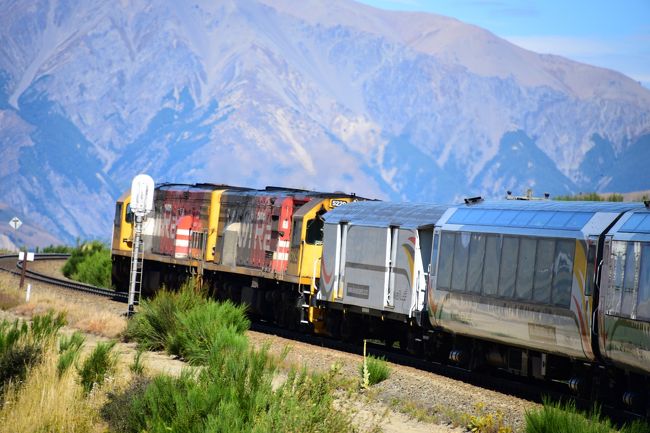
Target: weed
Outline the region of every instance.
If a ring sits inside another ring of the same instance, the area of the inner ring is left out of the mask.
[[[57,371],[58,356],[52,342],[43,353],[42,362],[30,369],[28,375],[21,384],[14,382],[7,388],[6,403],[0,410],[0,431],[11,426],[11,433],[54,432],[78,432],[105,431],[95,427],[100,422],[96,409],[98,396],[84,397],[83,390],[77,382],[73,369],[61,375]]]
[[[565,431],[575,433],[610,433],[613,429],[610,421],[602,418],[598,406],[588,413],[582,413],[577,410],[574,402],[564,403],[556,403],[545,400],[542,408],[528,411],[525,416],[527,433],[547,433]]]
[[[95,348],[78,369],[81,384],[85,392],[88,393],[97,385],[101,385],[108,376],[113,373],[117,362],[117,356],[111,351],[115,345],[115,341],[105,342],[99,342]]]
[[[142,360],[143,351],[140,349],[138,349],[134,357],[133,363],[129,366],[130,371],[134,374],[138,376],[142,376],[144,372],[144,364]]]
[[[68,337],[62,336],[59,341],[59,359],[57,365],[57,371],[60,376],[65,373],[68,369],[77,359],[84,342],[85,338],[80,332],[76,332]]]
[[[512,433],[512,427],[504,425],[504,414],[500,411],[498,411],[494,414],[486,412],[484,403],[476,403],[475,408],[478,413],[479,414],[470,416],[469,421],[466,427],[470,432],[479,433]]]
[[[360,366],[360,372],[365,385],[370,386],[379,383],[387,379],[390,375],[390,368],[384,357],[376,357],[369,355],[364,358],[364,362]]]

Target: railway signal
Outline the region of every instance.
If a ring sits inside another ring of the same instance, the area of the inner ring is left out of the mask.
[[[145,174],[139,174],[132,180],[131,195],[131,209],[134,214],[134,237],[131,261],[130,279],[127,317],[133,316],[134,310],[134,306],[136,294],[140,295],[143,261],[140,256],[144,253],[140,249],[142,230],[142,223],[147,214],[153,210],[154,196],[154,182],[152,178]]]

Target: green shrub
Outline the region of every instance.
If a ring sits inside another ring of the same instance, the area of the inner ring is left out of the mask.
[[[176,329],[178,322],[177,315],[186,312],[199,305],[206,303],[205,296],[195,288],[195,284],[191,281],[184,284],[178,292],[174,292],[164,289],[160,290],[152,300],[143,300],[140,305],[138,313],[129,320],[125,334],[126,338],[137,342],[139,348],[146,350],[166,350],[174,354],[179,354],[179,349],[175,341]]]
[[[560,432],[583,433],[610,433],[613,429],[610,421],[602,418],[599,409],[595,407],[590,413],[582,413],[577,411],[574,402],[570,402],[565,404],[551,402],[544,399],[544,404],[542,408],[529,411],[525,414],[526,423],[526,433],[551,433]]]
[[[56,315],[51,311],[44,315],[34,316],[31,323],[15,321],[11,323],[5,320],[0,323],[0,397],[4,394],[5,387],[10,382],[21,382],[25,379],[28,369],[40,362],[45,347],[65,323],[64,315],[60,314]]]
[[[142,357],[143,351],[139,349],[134,357],[133,363],[129,366],[130,371],[134,374],[138,376],[139,376],[143,375],[144,371],[144,365],[142,359]]]
[[[117,355],[112,350],[115,345],[116,341],[106,342],[102,342],[98,343],[94,350],[78,369],[81,384],[85,392],[89,393],[95,385],[101,385],[108,376],[113,373],[117,362]]]
[[[61,245],[53,246],[55,245],[50,245],[42,249],[42,253],[46,253],[67,254],[71,254],[74,250],[76,248],[69,246]],[[38,252],[38,246],[35,251]]]
[[[650,425],[648,422],[641,420],[634,420],[633,422],[624,425],[620,432],[621,433],[645,433],[650,432]]]
[[[80,332],[76,332],[68,337],[62,336],[59,341],[59,357],[57,365],[57,370],[59,377],[76,361],[85,340],[85,337]]]
[[[245,314],[245,307],[235,305],[229,301],[222,303],[208,301],[187,311],[177,313],[178,324],[172,341],[171,350],[186,359],[193,364],[206,364],[211,353],[216,350],[224,350],[236,346],[242,349],[246,349],[247,341],[243,334],[249,327],[250,323]]]
[[[169,431],[196,432],[260,432],[281,431],[334,433],[351,430],[350,417],[347,413],[334,408],[332,390],[330,383],[334,382],[329,375],[311,376],[304,372],[291,372],[288,379],[274,392],[272,382],[276,366],[266,350],[256,351],[235,348],[229,351],[212,351],[207,367],[195,375],[185,371],[177,378],[162,376],[156,377],[141,394],[135,396],[131,402],[128,418],[128,432],[165,432]]]
[[[390,368],[384,357],[375,357],[369,354],[365,359],[365,363],[367,371],[364,371],[364,364],[363,361],[359,368],[363,381],[369,386],[379,383],[387,379],[390,375]],[[367,374],[367,380],[365,377]]]
[[[71,252],[71,256],[66,262],[62,269],[63,274],[67,277],[75,280],[103,287],[110,287],[111,283],[111,250],[99,241],[93,241],[80,244]]]
[[[111,278],[112,264],[110,251],[106,250],[97,251],[88,256],[78,264],[77,271],[73,273],[72,278],[79,281],[96,286],[103,287],[111,287]]]

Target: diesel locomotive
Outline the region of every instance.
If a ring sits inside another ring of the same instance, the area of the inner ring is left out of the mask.
[[[503,200],[492,202],[473,200],[461,205],[394,203],[365,200],[351,194],[314,192],[274,187],[258,190],[210,184],[184,185],[162,184],[155,190],[155,211],[145,221],[143,290],[150,293],[162,285],[174,288],[193,273],[217,296],[246,304],[251,314],[288,326],[352,341],[370,337],[422,356],[469,369],[501,369],[527,378],[562,383],[584,398],[624,404],[647,417],[650,411],[650,204]],[[132,237],[129,197],[125,195],[117,202],[113,242],[113,283],[118,290],[127,290]]]

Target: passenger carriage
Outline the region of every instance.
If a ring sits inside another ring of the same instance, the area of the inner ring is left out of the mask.
[[[607,231],[628,210],[643,207],[632,203],[609,203],[530,201],[503,201],[501,202],[472,204],[451,209],[438,223],[435,235],[440,238],[440,247],[429,295],[429,316],[432,327],[444,329],[457,335],[451,357],[458,361],[466,360],[475,364],[484,362],[511,370],[522,375],[572,381],[576,389],[583,384],[588,373],[580,370],[578,362],[597,362],[598,348],[592,337],[598,294],[596,274]]]

